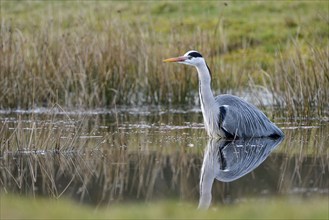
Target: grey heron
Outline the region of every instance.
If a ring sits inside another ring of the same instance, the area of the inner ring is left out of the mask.
[[[217,138],[221,137],[231,139],[254,137],[279,137],[284,136],[283,132],[273,123],[269,120],[265,114],[253,105],[236,96],[228,94],[219,95],[214,97],[211,87],[211,72],[205,60],[201,54],[194,50],[190,50],[182,56],[166,59],[162,62],[176,62],[196,67],[198,73],[199,83],[199,94],[202,112],[206,131],[210,137]]]

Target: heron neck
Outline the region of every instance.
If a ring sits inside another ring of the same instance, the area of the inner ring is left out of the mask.
[[[198,72],[199,84],[199,92],[201,104],[205,107],[212,107],[215,102],[211,87],[211,75],[209,71],[209,69],[206,64],[204,64],[196,67]]]

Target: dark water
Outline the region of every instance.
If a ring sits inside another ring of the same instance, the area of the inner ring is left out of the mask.
[[[315,197],[328,197],[329,146],[329,122],[325,119],[300,120],[295,123],[283,118],[275,122],[282,128],[286,135],[283,140],[265,139],[256,139],[232,142],[220,140],[209,140],[204,130],[201,113],[197,108],[193,110],[153,108],[146,107],[136,109],[132,108],[111,110],[86,111],[82,112],[41,109],[29,111],[0,112],[0,123],[1,156],[0,161],[0,186],[1,194],[12,193],[29,196],[40,196],[58,198],[68,197],[81,202],[94,205],[107,205],[115,203],[136,202],[148,202],[158,200],[175,199],[192,202],[201,207],[223,203],[234,204],[255,198],[290,197],[296,199],[311,199]]]

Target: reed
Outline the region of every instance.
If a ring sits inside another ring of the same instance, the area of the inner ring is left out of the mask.
[[[223,92],[235,93],[261,87],[267,87],[274,98],[273,104],[286,108],[290,116],[309,115],[327,116],[328,100],[328,38],[329,33],[325,27],[328,21],[321,10],[321,2],[312,5],[314,11],[307,9],[308,5],[304,3],[291,3],[287,9],[280,3],[269,6],[265,4],[237,5],[233,3],[229,9],[234,14],[239,14],[242,9],[248,14],[246,20],[233,19],[219,6],[212,2],[202,3],[212,14],[212,19],[202,13],[182,19],[178,10],[196,11],[198,7],[194,2],[184,10],[179,3],[156,3],[148,4],[142,3],[135,9],[128,7],[127,3],[102,3],[96,6],[84,5],[93,8],[91,12],[74,4],[46,3],[38,3],[28,2],[30,8],[36,7],[36,12],[54,11],[60,8],[67,13],[58,17],[40,13],[29,16],[23,15],[11,20],[10,12],[15,13],[19,6],[8,3],[2,3],[6,10],[1,17],[0,44],[0,108],[21,108],[26,109],[43,106],[51,106],[55,103],[70,108],[88,108],[111,107],[117,104],[139,105],[146,104],[197,104],[197,78],[192,69],[178,65],[166,65],[161,62],[164,57],[179,55],[190,49],[198,49],[204,54],[213,71],[213,86]],[[252,23],[252,17],[248,12],[257,12],[260,6],[274,18],[282,16],[286,18],[283,23],[270,19],[266,25],[267,30],[262,30],[259,23]],[[287,15],[292,6],[298,11],[304,10],[306,21],[299,21]],[[111,7],[117,12],[109,14],[102,8]],[[155,16],[159,16],[159,20],[169,18],[168,22],[152,20]],[[259,30],[253,35],[248,28]],[[274,31],[279,28],[283,30],[280,34]],[[315,11],[320,9],[320,14],[316,16]],[[300,29],[300,25],[305,25],[306,29]],[[145,15],[138,17],[141,10]],[[290,37],[297,32],[297,38]],[[122,11],[128,10],[129,16]],[[313,31],[310,27],[317,28]],[[279,51],[276,56],[274,51]]]
[[[68,107],[103,107],[118,104],[160,103],[172,96],[175,102],[175,94],[179,94],[178,100],[187,90],[181,86],[186,84],[187,75],[179,73],[175,75],[163,74],[168,71],[161,63],[161,58],[165,57],[162,53],[156,52],[157,48],[154,43],[150,43],[150,38],[145,36],[142,29],[115,24],[105,24],[106,31],[100,35],[88,32],[85,26],[73,33],[68,34],[52,34],[47,27],[42,32],[28,38],[21,35],[21,32],[14,27],[6,26],[2,28],[2,39],[3,46],[1,64],[1,78],[2,98],[1,102],[2,108],[30,108],[34,106],[48,106],[55,102]]]
[[[293,49],[289,55],[290,56],[279,54],[275,64],[273,76],[271,80],[273,84],[269,87],[274,95],[275,102],[279,106],[286,110],[285,116],[295,118],[302,116],[310,118],[312,117],[328,115],[329,91],[329,65],[328,61],[329,53],[329,47],[322,49],[311,46],[305,48],[297,42],[294,42]]]

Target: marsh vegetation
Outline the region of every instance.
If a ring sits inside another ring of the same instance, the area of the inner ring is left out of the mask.
[[[0,189],[3,211],[0,218],[23,217],[12,208],[18,206],[24,216],[61,217],[67,213],[77,217],[106,217],[147,218],[200,216],[231,218],[236,217],[264,218],[268,215],[287,218],[328,218],[328,162],[329,56],[328,3],[324,1],[278,1],[274,2],[204,1],[179,2],[167,1],[152,2],[82,1],[1,1],[0,48]],[[185,212],[196,208],[200,196],[199,180],[208,139],[204,130],[198,102],[198,84],[195,70],[181,65],[164,65],[161,61],[165,58],[182,54],[191,49],[197,49],[204,55],[212,71],[212,83],[216,93],[230,93],[239,95],[261,108],[284,132],[286,137],[259,167],[234,182],[227,183],[215,181],[212,187],[212,212]],[[55,201],[39,200],[40,196],[61,202],[54,204],[54,210],[49,210],[42,205]],[[69,203],[66,199],[77,201],[82,208]],[[33,204],[28,203],[31,197],[36,198]],[[73,207],[68,213],[66,207]],[[254,207],[264,207],[260,211]],[[127,214],[126,207],[132,212]]]
[[[328,16],[326,2],[320,1],[310,2],[257,2],[252,4],[245,2],[192,2],[188,4],[171,2],[100,2],[96,4],[92,2],[14,2],[6,1],[1,3],[1,59],[0,63],[1,93],[0,102],[1,108],[31,108],[43,106],[49,107],[56,103],[62,106],[73,108],[87,108],[110,107],[116,104],[140,105],[147,104],[196,104],[197,90],[197,79],[193,69],[171,65],[162,65],[162,59],[170,56],[179,55],[191,49],[198,49],[205,56],[213,73],[213,86],[220,92],[242,93],[247,91],[270,95],[266,103],[286,109],[286,116],[326,115],[328,107],[329,68],[328,63]]]

